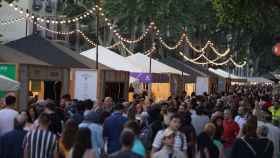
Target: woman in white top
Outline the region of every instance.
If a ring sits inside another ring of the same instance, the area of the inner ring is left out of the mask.
[[[93,158],[97,157],[94,155],[96,155],[94,150],[92,150],[91,144],[91,140],[90,138],[91,134],[89,129],[87,128],[80,128],[77,133],[76,140],[73,147],[72,148],[67,158]]]

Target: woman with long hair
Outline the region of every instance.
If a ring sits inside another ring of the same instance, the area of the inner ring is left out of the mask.
[[[75,142],[71,150],[69,156],[68,154],[68,158],[96,158],[95,154],[96,155],[94,150],[92,150],[91,140],[90,138],[91,134],[89,129],[87,128],[80,128],[77,133]]]
[[[75,139],[78,129],[78,125],[72,120],[68,120],[66,123],[62,132],[61,138],[59,140],[59,155],[64,158],[68,156],[69,152],[73,146],[74,144]]]

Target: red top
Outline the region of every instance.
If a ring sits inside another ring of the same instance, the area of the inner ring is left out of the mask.
[[[238,124],[232,120],[224,120],[223,123],[224,132],[223,133],[222,138],[225,142],[224,145],[225,148],[231,147],[233,144],[236,138],[236,137],[239,133],[239,131],[240,129]]]
[[[267,109],[271,107],[272,105],[272,101],[266,101],[264,105],[262,106],[266,109]]]

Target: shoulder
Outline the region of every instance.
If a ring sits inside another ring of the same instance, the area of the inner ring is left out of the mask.
[[[176,157],[177,158],[177,157],[180,158],[185,158],[187,156],[181,151],[177,150],[175,151]]]
[[[160,158],[164,156],[165,155],[167,154],[161,150],[159,151],[154,153],[152,157],[153,158]]]
[[[91,158],[95,157],[95,151],[91,149],[87,149],[89,150],[86,150],[83,157],[86,158]]]

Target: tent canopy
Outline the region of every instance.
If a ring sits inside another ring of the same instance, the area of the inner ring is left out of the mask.
[[[98,62],[102,64],[111,69],[116,70],[132,72],[141,72],[141,70],[134,66],[130,63],[122,56],[104,47],[100,46],[98,46]],[[96,61],[96,48],[91,48],[93,49],[90,49],[81,53],[81,55],[82,55],[94,61]]]
[[[80,68],[95,68],[95,64],[92,61],[69,49],[52,41],[43,38],[38,35],[34,34],[5,44],[6,47],[11,48],[8,50],[17,50],[12,52],[15,52],[13,53],[19,52],[25,56],[29,56],[29,59],[32,58],[47,64],[50,65],[59,67]],[[35,62],[35,60],[29,60]]]
[[[247,78],[248,82],[263,83],[273,84],[274,82],[270,80],[263,77],[249,77]]]
[[[223,78],[238,79],[247,79],[239,76],[237,76],[235,75],[225,71],[221,69],[217,69],[209,68],[209,72],[210,71]]]
[[[0,75],[0,90],[3,91],[15,91],[19,89],[20,83],[17,81],[11,79],[2,75]]]
[[[136,54],[126,57],[127,60],[132,64],[141,69],[141,72],[145,73],[149,73],[149,68],[150,58],[147,56],[140,53],[136,53]],[[180,71],[174,68],[160,62],[154,59],[152,59],[151,64],[151,72],[154,73],[159,73],[163,74],[170,73],[182,75],[182,71]],[[189,76],[189,74],[185,73],[184,74],[185,76]]]

